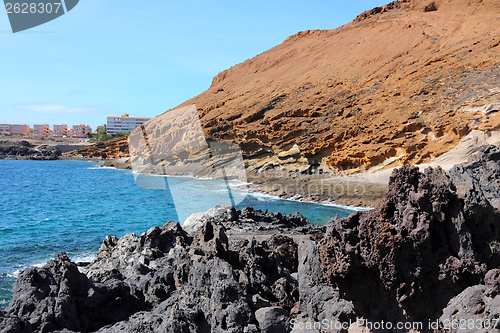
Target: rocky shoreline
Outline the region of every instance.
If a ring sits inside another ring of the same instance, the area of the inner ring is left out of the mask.
[[[357,332],[407,332],[396,328],[376,330],[369,323],[408,323],[423,326],[411,332],[494,332],[500,313],[500,147],[489,147],[472,163],[456,166],[447,174],[439,168],[429,169],[422,173],[416,167],[406,166],[393,171],[387,194],[374,210],[355,213],[322,227],[310,224],[299,214],[284,216],[279,213],[262,212],[247,208],[239,210],[229,207],[219,207],[191,216],[182,227],[174,222],[152,228],[140,236],[128,234],[119,239],[113,236],[107,236],[92,263],[75,265],[64,253],[43,267],[24,270],[17,279],[13,298],[6,311],[0,311],[0,332],[327,332],[340,332],[355,331],[356,323],[365,323]],[[473,323],[478,329],[458,330],[449,325],[463,320]]]
[[[387,184],[379,182],[367,182],[351,177],[341,177],[328,173],[314,174],[291,172],[277,168],[276,170],[269,170],[265,172],[258,172],[254,170],[247,170],[247,175],[250,185],[248,191],[266,194],[285,199],[333,204],[355,208],[373,207],[379,203],[387,189]],[[102,142],[94,145],[78,142],[69,142],[54,139],[44,140],[28,138],[26,141],[16,137],[0,141],[0,159],[21,160],[67,160],[88,161],[100,163],[104,167],[113,167],[119,169],[131,169],[129,157],[113,158],[99,152],[88,154],[81,153],[92,149],[97,150],[106,144]],[[126,142],[123,138],[109,140],[118,142],[115,150],[128,152]],[[185,175],[185,171],[180,175]]]
[[[246,175],[249,185],[244,187],[250,192],[260,193],[284,199],[289,199],[320,203],[335,204],[341,206],[357,208],[375,207],[382,199],[387,190],[387,182],[385,180],[370,181],[353,176],[347,176],[343,177],[329,173],[315,173],[311,174],[296,172],[291,172],[278,168],[275,170],[268,170],[264,172],[258,172],[246,169]],[[123,158],[100,160],[93,161],[101,161],[101,167],[111,167],[119,169],[131,170],[130,159],[127,157]],[[178,175],[183,176],[190,173],[184,167]],[[193,174],[199,174],[199,172],[193,172]],[[176,175],[174,172],[168,174]]]
[[[312,174],[282,171],[259,173],[253,172],[247,173],[248,180],[251,184],[250,191],[267,194],[284,199],[289,199],[321,203],[335,204],[340,206],[351,207],[355,209],[360,208],[375,207],[382,199],[388,187],[386,182],[372,182],[349,175],[344,177],[332,174]]]
[[[30,160],[57,160],[62,154],[60,149],[55,146],[44,144],[34,145],[27,141],[18,141],[18,142],[6,140],[0,140],[0,159]]]
[[[21,160],[51,160],[66,159],[71,160],[75,159],[84,160],[96,160],[95,158],[91,159],[70,156],[71,152],[91,145],[91,143],[78,138],[48,138],[44,137],[38,138],[34,137],[14,136],[8,136],[2,138],[0,141],[0,159]]]

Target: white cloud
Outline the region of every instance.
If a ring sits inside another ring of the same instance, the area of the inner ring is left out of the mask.
[[[83,113],[87,114],[92,113],[97,113],[97,110],[95,108],[82,106],[70,106],[62,104],[23,104],[15,106],[26,111],[29,111],[47,115],[53,115],[74,114]]]

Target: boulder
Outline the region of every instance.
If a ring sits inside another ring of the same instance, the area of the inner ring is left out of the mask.
[[[4,311],[0,310],[0,333],[32,333],[31,327],[29,324],[22,320],[17,316],[8,313]]]
[[[133,313],[143,309],[141,302],[130,293],[130,287],[120,281],[113,281],[106,283],[92,283],[85,274],[81,273],[76,265],[70,261],[66,254],[62,253],[43,267],[26,269],[21,273],[16,281],[13,297],[7,309],[8,314],[15,316],[21,320],[20,325],[25,321],[27,328],[37,332],[50,332],[57,330],[67,329],[77,331],[87,331],[96,330],[107,324],[128,318]]]
[[[299,243],[298,250],[299,261],[298,272],[298,277],[300,300],[300,308],[302,316],[302,321],[312,323],[324,320],[344,322],[355,321],[356,319],[353,303],[342,299],[340,292],[332,287],[324,276],[321,265],[321,258],[319,254],[320,248],[320,244],[316,241],[309,239],[304,239]]]
[[[447,307],[443,310],[443,314],[440,318],[440,332],[477,332],[481,331],[488,332],[497,332],[500,328],[499,317],[500,319],[500,297],[497,291],[490,287],[483,285],[475,285],[466,289],[458,295],[451,299]]]
[[[289,332],[289,315],[287,311],[280,307],[275,306],[273,307],[268,307],[259,309],[255,312],[255,316],[260,328],[262,333],[285,333]]]

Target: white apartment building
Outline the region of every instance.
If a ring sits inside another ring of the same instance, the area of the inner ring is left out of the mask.
[[[117,116],[107,116],[107,134],[120,133],[128,133],[138,126],[140,126],[152,118],[147,118],[131,117],[127,114],[119,117]]]

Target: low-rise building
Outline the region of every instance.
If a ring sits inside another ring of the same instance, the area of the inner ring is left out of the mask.
[[[83,124],[77,125],[73,125],[71,130],[67,127],[69,126],[65,124],[57,125],[53,125],[53,130],[51,130],[49,124],[34,124],[33,127],[32,135],[38,137],[46,137],[50,136],[57,137],[69,136],[72,137],[83,138],[87,137],[87,134],[92,131],[91,126]],[[9,124],[0,124],[0,134],[7,135],[13,134],[22,135],[30,135],[31,128],[27,125]]]
[[[152,118],[131,117],[127,114],[119,117],[117,116],[107,116],[107,134],[120,133],[129,133],[135,128],[143,124]]]
[[[12,125],[10,130],[11,134],[22,135],[29,135],[30,131],[30,127],[27,125],[14,124]]]
[[[50,127],[48,124],[44,124],[42,125],[33,125],[33,135],[36,136],[44,137],[49,136],[50,132]]]
[[[81,124],[79,125],[73,125],[73,128],[69,131],[69,136],[74,137],[78,137],[82,138],[87,137],[88,133],[92,131],[91,127],[88,125]]]
[[[10,134],[10,130],[11,126],[10,124],[0,124],[0,134],[5,135],[6,135]]]
[[[68,133],[68,127],[66,124],[63,124],[59,125],[53,125],[53,131],[52,135],[55,137],[59,137],[66,136]]]
[[[29,135],[30,131],[30,127],[28,125],[12,124],[0,124],[0,134],[7,135]]]

